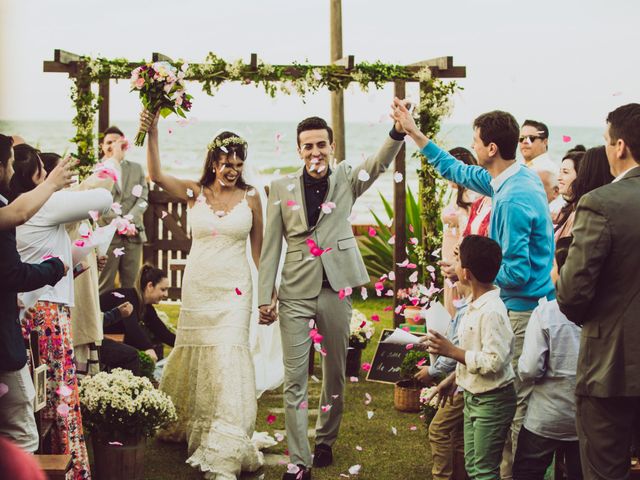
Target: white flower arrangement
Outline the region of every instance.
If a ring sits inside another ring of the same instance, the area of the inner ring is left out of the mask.
[[[90,429],[101,434],[115,438],[126,436],[151,436],[158,429],[177,419],[175,407],[168,395],[154,388],[150,381],[145,377],[136,377],[131,371],[118,368],[109,373],[103,371],[94,376],[83,379],[80,385],[79,394],[84,424]]]
[[[421,416],[423,419],[427,427],[429,426],[435,415],[439,407],[440,397],[437,391],[436,385],[431,387],[427,387],[422,389],[420,393],[420,402],[422,414]],[[430,397],[433,397],[428,401],[426,400]]]
[[[354,348],[365,348],[372,337],[375,333],[375,327],[373,326],[373,322],[369,321],[365,315],[357,309],[353,309],[350,325],[350,330],[349,345]]]

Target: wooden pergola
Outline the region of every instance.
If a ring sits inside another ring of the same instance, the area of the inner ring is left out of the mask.
[[[395,160],[395,171],[402,173],[402,181],[394,183],[394,230],[395,234],[394,255],[394,290],[406,287],[406,269],[397,266],[407,257],[406,248],[406,154],[404,145]],[[466,66],[454,66],[453,57],[448,56],[422,61],[406,66],[407,70],[414,75],[410,78],[393,79],[394,95],[405,99],[407,82],[419,82],[418,73],[425,67],[429,67],[433,78],[466,78]],[[53,60],[43,62],[43,72],[64,73],[77,82],[79,91],[89,91],[92,87],[91,83],[79,84],[79,73],[82,69],[84,60],[80,55],[56,49]],[[333,110],[332,119],[339,124],[334,127],[338,160],[344,159],[344,120],[342,91],[332,96]],[[105,78],[98,83],[98,89],[101,100],[98,112],[98,131],[104,131],[109,125],[110,102],[109,98],[111,78]],[[171,241],[163,241],[162,251],[169,250],[188,252],[190,242],[186,230],[186,222],[175,216],[174,227],[170,229],[175,239],[174,244],[166,243]],[[336,67],[338,73],[350,74],[355,65],[354,55],[350,55],[334,61],[331,65]],[[154,194],[164,192],[150,192],[149,202],[152,207],[146,212],[154,217],[148,221],[150,226],[162,217],[162,208],[158,205],[154,205]],[[158,264],[158,249],[154,243],[156,239],[152,237],[145,247],[145,260],[149,260]],[[297,65],[275,65],[294,78],[304,77],[304,73]],[[168,56],[155,52],[151,54],[152,61],[173,61]],[[258,55],[254,53],[250,57],[249,68],[255,72],[258,68]],[[420,97],[428,95],[428,85],[420,83]],[[170,291],[170,297],[179,298],[179,289],[175,288]],[[334,47],[332,54],[341,53],[341,41],[339,46]],[[395,320],[397,325],[403,319],[396,313]],[[130,63],[131,70],[139,66],[139,63]],[[169,265],[158,265],[169,272]],[[170,201],[164,193],[162,203]],[[395,299],[393,307],[399,300]],[[151,232],[158,231],[155,227]]]

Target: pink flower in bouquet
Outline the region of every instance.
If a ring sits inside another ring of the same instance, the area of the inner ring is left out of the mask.
[[[138,78],[134,83],[134,85],[136,89],[140,89],[144,86],[145,82],[145,79],[143,78]]]

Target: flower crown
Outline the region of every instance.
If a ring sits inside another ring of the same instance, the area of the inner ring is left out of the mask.
[[[223,139],[217,138],[208,145],[208,150],[213,150],[217,148],[221,149],[223,152],[227,153],[226,146],[231,145],[238,145],[242,146],[246,148],[247,144],[245,140],[238,136],[232,136]]]

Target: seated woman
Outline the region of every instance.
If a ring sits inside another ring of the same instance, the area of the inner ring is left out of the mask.
[[[163,357],[163,343],[173,347],[175,343],[175,334],[171,332],[159,317],[153,305],[158,303],[163,299],[167,298],[169,282],[166,274],[161,270],[145,263],[140,270],[136,284],[136,288],[125,288],[117,289],[107,292],[100,296],[100,306],[103,313],[111,310],[126,302],[133,304],[133,311],[130,316],[118,318],[111,322],[105,320],[104,333],[124,333],[124,343],[146,352],[156,361]]]

